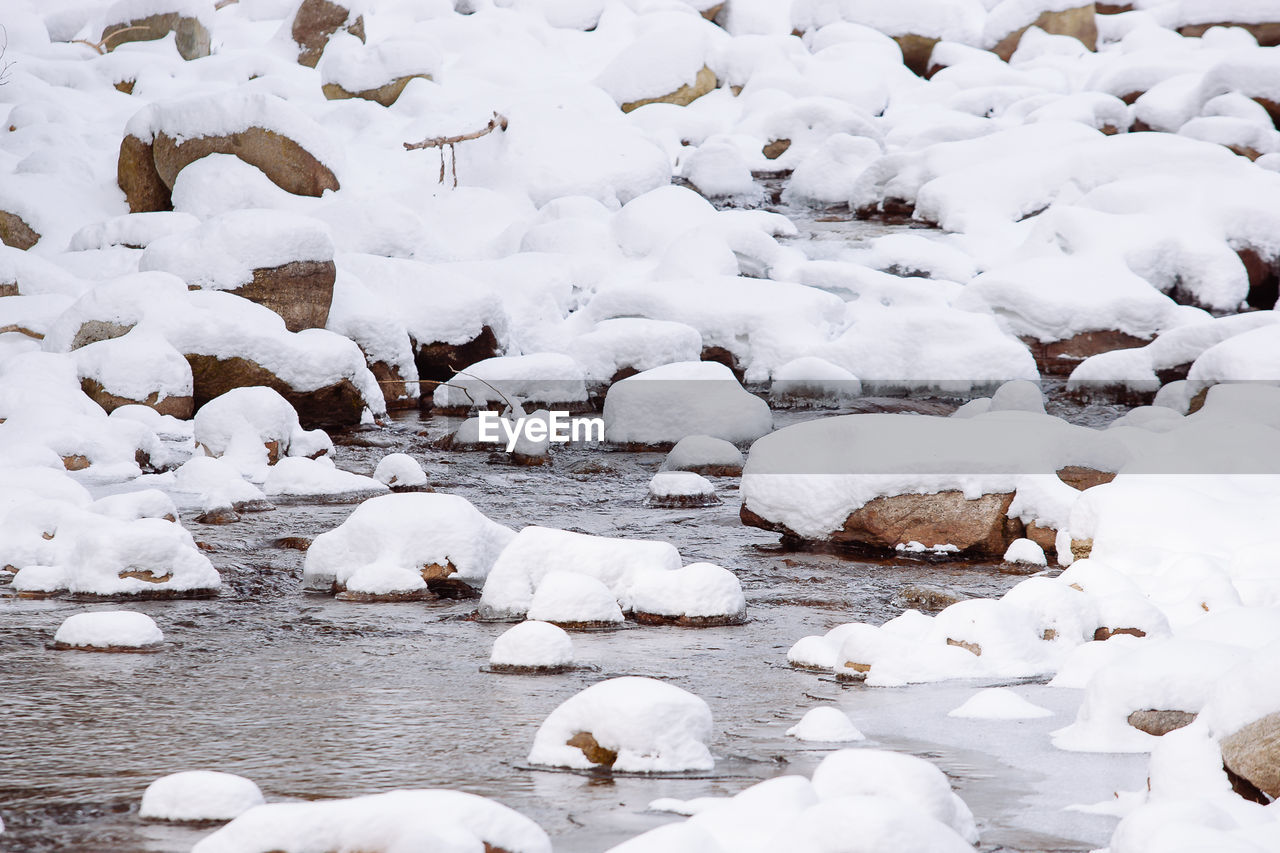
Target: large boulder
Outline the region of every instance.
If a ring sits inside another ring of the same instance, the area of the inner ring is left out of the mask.
[[[1007,62],[1016,50],[1024,33],[1033,26],[1050,34],[1074,37],[1090,50],[1096,50],[1098,34],[1095,3],[1080,4],[1075,0],[1005,0],[992,9],[986,21],[985,36],[991,50]]]
[[[221,215],[190,231],[182,232],[155,240],[145,250],[139,264],[141,271],[158,270],[174,273],[184,279],[190,288],[228,291],[271,309],[284,319],[287,330],[295,332],[310,328],[324,328],[328,320],[336,276],[333,243],[326,228],[317,221],[277,211],[245,210]]]
[[[273,95],[235,91],[149,105],[128,121],[117,163],[117,180],[133,212],[173,209],[170,196],[177,174],[188,164],[213,153],[230,154],[258,168],[280,188],[295,194],[317,197],[340,186],[332,168],[339,158],[321,127],[282,99]]]
[[[138,17],[132,15],[139,5],[129,0],[122,0],[108,9],[105,17],[109,23],[104,27],[100,41],[109,51],[129,42],[159,40],[174,32],[177,49],[184,60],[192,60],[211,55],[211,36],[207,25],[214,8],[209,0],[173,0],[165,10]]]
[[[1280,796],[1280,711],[1256,720],[1222,739],[1221,746],[1224,763],[1228,770],[1236,776],[1246,780],[1273,799]]]
[[[701,27],[669,27],[646,33],[622,51],[597,79],[597,84],[612,96],[623,112],[630,112],[644,105],[662,103],[684,106],[716,88],[717,76],[708,66],[708,42]]]
[[[0,243],[19,249],[26,250],[35,245],[42,237],[20,215],[6,210],[0,210]]]
[[[299,64],[315,68],[331,37],[339,30],[343,30],[363,42],[365,38],[365,29],[363,16],[353,12],[349,5],[329,0],[303,0],[294,16],[291,26],[291,36],[299,48],[298,59]]]

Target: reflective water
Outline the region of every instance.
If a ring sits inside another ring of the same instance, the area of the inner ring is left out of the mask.
[[[514,527],[537,523],[606,535],[668,539],[688,561],[707,560],[734,568],[746,589],[751,620],[744,626],[701,630],[654,626],[574,635],[578,655],[599,670],[533,678],[482,673],[493,639],[508,626],[467,621],[473,601],[362,605],[301,591],[302,552],[275,546],[280,536],[312,537],[340,523],[352,506],[299,505],[247,516],[238,524],[213,528],[182,519],[210,552],[227,585],[222,595],[210,600],[137,603],[163,628],[169,643],[159,655],[109,655],[51,651],[45,647],[62,618],[100,602],[0,599],[0,811],[10,831],[0,839],[4,850],[184,851],[209,828],[157,826],[137,819],[137,801],[148,782],[172,771],[209,767],[254,778],[271,800],[345,796],[404,787],[452,787],[495,798],[533,817],[555,837],[558,851],[598,851],[669,819],[645,810],[653,798],[731,794],[760,779],[784,773],[809,773],[824,752],[783,737],[784,730],[818,700],[836,700],[881,744],[926,755],[943,765],[980,817],[986,850],[1087,849],[1106,837],[1107,820],[1059,813],[1072,799],[1042,801],[1048,767],[1009,746],[1003,730],[992,730],[990,744],[964,741],[914,722],[927,702],[949,702],[953,687],[884,691],[842,685],[786,666],[785,651],[797,638],[852,620],[882,621],[903,610],[895,597],[905,583],[925,583],[992,597],[1019,580],[992,566],[854,562],[829,554],[782,552],[774,536],[739,524],[735,479],[718,481],[724,504],[699,510],[654,510],[642,506],[647,481],[664,457],[657,453],[564,452],[542,469],[493,464],[485,453],[443,454],[428,447],[450,424],[413,413],[386,430],[349,435],[338,451],[341,467],[368,474],[384,452],[407,449],[422,461],[436,488],[465,496],[491,517]],[[561,701],[598,679],[623,673],[664,677],[706,699],[716,715],[715,772],[690,778],[606,778],[529,769],[523,764],[538,724]],[[1062,756],[1067,773],[1101,773],[1099,791],[1140,787],[1146,760],[1118,759],[1073,768],[1074,757]],[[609,473],[575,476],[571,468],[588,456],[608,462]],[[1061,690],[1054,700],[1073,713]]]

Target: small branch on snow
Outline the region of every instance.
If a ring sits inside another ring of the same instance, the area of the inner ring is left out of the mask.
[[[445,180],[446,167],[445,156],[445,146],[449,149],[453,183],[455,189],[458,184],[456,169],[456,153],[454,147],[457,143],[477,139],[499,130],[505,131],[508,126],[508,119],[495,111],[493,116],[483,128],[470,133],[453,136],[431,137],[415,143],[403,143],[405,150],[416,150],[435,147],[439,149],[441,161],[439,182],[443,184]]]

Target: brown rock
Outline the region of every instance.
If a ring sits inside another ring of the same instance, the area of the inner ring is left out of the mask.
[[[1080,333],[1068,339],[1045,343],[1029,337],[1021,338],[1033,355],[1041,375],[1068,376],[1081,361],[1093,355],[1114,350],[1145,346],[1151,339],[1138,337],[1115,330],[1099,330]]]
[[[1096,8],[1093,2],[1076,8],[1053,12],[1044,12],[1031,24],[1007,35],[991,50],[1007,62],[1016,50],[1024,32],[1032,26],[1037,27],[1050,34],[1071,36],[1079,40],[1090,50],[1096,50],[1097,42]]]
[[[1057,531],[1051,528],[1041,527],[1032,522],[1031,524],[1026,525],[1025,536],[1038,545],[1045,551],[1046,555],[1056,554],[1056,539]]]
[[[947,638],[946,643],[947,645],[961,648],[977,656],[982,656],[982,649],[979,644],[950,638]]]
[[[222,358],[210,355],[188,353],[184,354],[193,371],[193,405],[197,410],[207,402],[234,388],[261,385],[273,388],[288,400],[298,413],[301,424],[306,428],[351,426],[359,424],[365,403],[359,391],[351,381],[346,379],[319,389],[304,391],[293,389],[270,371],[254,362],[240,357]]]
[[[1093,539],[1076,540],[1074,538],[1071,542],[1071,553],[1074,560],[1086,559],[1090,556],[1093,545]]]
[[[717,79],[713,71],[707,66],[703,66],[698,72],[693,83],[682,86],[674,92],[662,96],[638,100],[622,104],[621,109],[624,113],[628,113],[642,106],[655,103],[666,103],[685,106],[716,88]]]
[[[50,645],[52,649],[61,651],[68,650],[87,652],[116,653],[146,653],[158,651],[161,644],[156,644],[140,646],[101,646],[75,645],[62,642],[55,642]],[[46,594],[24,594],[20,593],[18,597],[25,598],[50,597]]]
[[[1056,472],[1058,478],[1068,485],[1082,491],[1095,486],[1110,483],[1116,478],[1116,472],[1106,472],[1082,466],[1065,466]]]
[[[201,524],[216,525],[224,525],[238,522],[240,518],[239,514],[231,507],[219,507],[207,511],[195,517],[194,521]]]
[[[287,329],[293,333],[309,328],[324,328],[328,319],[336,276],[336,264],[330,261],[295,261],[276,267],[254,269],[252,281],[230,292],[271,309],[283,318]]]
[[[769,142],[763,146],[762,153],[768,160],[776,160],[789,149],[792,143],[790,139],[777,139]]]
[[[704,9],[701,13],[702,17],[709,21],[714,21],[717,16],[725,6],[727,2],[721,2]]]
[[[291,29],[292,37],[299,47],[298,63],[314,68],[317,64],[329,39],[341,28],[365,42],[365,31],[363,17],[358,16],[352,21],[350,9],[329,0],[303,0],[295,15]]]
[[[136,569],[134,570],[126,570],[118,572],[118,577],[122,579],[135,579],[150,583],[163,583],[171,580],[173,576],[172,572],[167,572],[161,575],[156,575],[152,569]]]
[[[723,502],[716,494],[697,494],[695,495],[669,495],[663,496],[649,495],[646,499],[646,505],[653,508],[668,509],[699,508],[718,505]]]
[[[115,82],[113,86],[116,90],[128,95],[132,94],[136,81],[133,79],[128,79]]]
[[[431,342],[423,344],[412,341],[416,365],[421,379],[438,381],[449,380],[458,369],[499,354],[499,345],[494,331],[486,324],[474,339],[460,344],[448,344],[441,342]],[[424,405],[429,405],[431,394],[424,393],[420,396]]]
[[[340,186],[332,171],[298,143],[273,131],[257,127],[251,127],[244,131],[227,135],[195,137],[179,141],[162,131],[157,134],[152,146],[156,171],[167,188],[172,189],[177,174],[190,163],[211,154],[231,154],[258,168],[271,180],[283,189],[293,194],[318,197],[326,190],[337,190]]]
[[[163,38],[171,32],[175,32],[176,47],[183,59],[188,61],[210,55],[210,33],[197,18],[180,16],[177,12],[170,12],[110,25],[104,29],[101,41],[110,51],[127,42],[158,40]]]
[[[335,83],[327,83],[322,85],[322,90],[326,98],[330,100],[345,99],[362,99],[376,102],[385,107],[390,107],[398,98],[410,81],[417,78],[431,80],[431,74],[415,74],[399,77],[379,87],[355,92],[349,91]]]
[[[76,471],[83,470],[90,467],[90,461],[85,455],[74,454],[62,457],[62,459],[65,469],[69,471]]]
[[[420,572],[422,577],[425,582],[430,583],[438,580],[442,580],[456,573],[457,569],[449,560],[443,565],[434,563],[425,565],[421,568]]]
[[[1119,628],[1115,629],[1106,627],[1100,627],[1095,630],[1093,637],[1094,641],[1105,641],[1116,635],[1128,635],[1138,637],[1146,637],[1146,632],[1138,628]]]
[[[1134,10],[1133,3],[1109,3],[1103,2],[1095,4],[1097,14],[1102,15],[1120,14]]]
[[[74,350],[90,344],[123,336],[133,328],[133,324],[126,325],[109,321],[95,320],[89,320],[82,324],[73,337],[70,348]]]
[[[309,548],[312,542],[310,538],[299,536],[288,536],[278,538],[272,541],[272,546],[277,548],[295,550],[302,552],[306,552]]]
[[[386,603],[430,600],[435,597],[429,590],[418,590],[378,594],[355,592],[344,590],[334,596],[338,600],[361,603]]]
[[[695,628],[722,627],[743,624],[746,620],[746,612],[714,616],[706,616],[668,615],[637,611],[632,614],[633,619],[639,624],[648,626],[671,625],[682,627]]]
[[[969,597],[950,590],[938,587],[919,584],[908,584],[899,591],[898,598],[905,606],[927,611],[940,611]]]
[[[166,185],[156,169],[152,144],[132,135],[125,135],[122,141],[117,164],[117,184],[124,192],[131,212],[167,211],[172,209],[170,186]]]
[[[931,76],[930,59],[933,51],[939,39],[910,34],[893,37],[902,50],[904,65],[920,77]]]
[[[20,295],[19,288],[17,282],[0,282],[0,298]]]
[[[1200,37],[1212,27],[1235,27],[1244,29],[1250,32],[1262,47],[1268,47],[1280,45],[1280,22],[1248,23],[1230,22],[1225,21],[1212,23],[1188,25],[1177,28],[1180,34],[1187,37]]]
[[[6,245],[23,250],[31,249],[40,239],[41,235],[17,215],[0,209],[0,241]]]
[[[190,419],[194,413],[192,396],[167,396],[162,399],[159,398],[159,392],[152,392],[146,399],[137,400],[119,396],[107,391],[96,379],[86,378],[80,382],[83,392],[109,413],[122,406],[138,404],[148,406],[163,415],[169,415],[184,420]]]
[[[377,381],[383,393],[388,410],[400,410],[413,408],[419,404],[419,395],[409,391],[408,383],[401,375],[398,367],[379,361],[368,362],[368,366]]]
[[[1163,710],[1147,709],[1132,712],[1127,719],[1129,725],[1141,731],[1156,736],[1161,736],[1188,725],[1196,719],[1197,714],[1178,710]]]
[[[599,744],[592,734],[587,732],[580,732],[573,735],[565,744],[580,749],[587,758],[592,763],[606,767],[612,767],[617,758],[617,752],[603,747]]]
[[[1247,725],[1222,739],[1220,743],[1225,767],[1233,774],[1245,780],[1271,798],[1280,798],[1280,713],[1272,713]]]

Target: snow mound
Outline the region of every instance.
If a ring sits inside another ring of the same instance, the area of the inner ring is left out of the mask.
[[[662,507],[692,507],[719,504],[720,500],[716,495],[714,486],[710,481],[698,474],[687,471],[660,471],[649,482],[647,503],[651,506]]]
[[[860,741],[865,739],[865,735],[860,732],[845,713],[832,706],[820,706],[809,710],[798,723],[787,730],[786,734],[802,741],[833,743]]]
[[[247,778],[219,771],[186,771],[165,776],[151,783],[144,792],[139,813],[141,818],[174,821],[228,821],[236,818],[250,809],[264,804],[264,799],[257,785]]]
[[[979,691],[958,707],[948,713],[948,717],[1009,720],[1038,718],[1052,716],[1052,712],[1034,704],[1019,696],[1008,688],[990,688]]]
[[[727,569],[708,563],[694,563],[676,570],[663,572],[646,572],[638,575],[630,588],[632,607],[639,621],[651,621],[656,617],[685,624],[722,624],[738,622],[745,618],[746,602],[737,576]]]
[[[330,458],[326,456],[315,459],[304,457],[285,458],[270,468],[263,483],[263,491],[268,497],[280,502],[281,498],[320,499],[331,501],[355,502],[370,497],[387,493],[390,489],[378,480],[338,469]]]
[[[349,799],[256,806],[194,845],[192,853],[258,853],[265,850],[319,850],[348,849],[371,853],[397,853],[414,845],[440,853],[472,853],[487,846],[516,853],[552,853],[548,835],[530,819],[498,803],[474,795],[448,790],[402,790]]]
[[[541,579],[533,596],[526,616],[532,620],[549,622],[567,626],[591,626],[623,623],[624,618],[614,595],[606,585],[595,578],[582,573],[563,571],[552,571]]]
[[[261,477],[265,474],[264,468],[288,456],[310,456],[332,452],[332,442],[322,430],[302,430],[297,413],[290,403],[274,389],[257,386],[232,389],[200,407],[194,418],[194,437],[197,445],[209,456],[227,458],[244,474]]]
[[[75,614],[67,618],[60,626],[54,636],[54,644],[60,647],[96,650],[129,649],[143,649],[160,645],[164,640],[163,633],[149,616],[137,612],[120,610],[116,611],[101,611]]]
[[[1014,563],[1021,563],[1036,566],[1047,566],[1047,560],[1043,548],[1036,543],[1028,539],[1023,538],[1016,540],[1010,544],[1003,557],[1005,562]]]
[[[372,565],[396,574],[406,584],[452,578],[464,581],[484,580],[502,549],[515,537],[511,530],[488,519],[466,500],[458,496],[432,493],[410,493],[379,496],[365,501],[339,526],[314,538],[303,565],[304,584],[311,589],[341,591],[357,570]]]
[[[392,453],[382,458],[375,468],[374,479],[395,490],[412,489],[427,485],[428,478],[418,461],[408,454],[400,453]]]
[[[826,406],[839,407],[860,396],[862,392],[861,382],[852,373],[824,359],[810,356],[790,361],[775,370],[769,393],[770,402],[777,407]]]
[[[586,770],[602,764],[620,772],[647,773],[713,769],[714,761],[706,745],[712,734],[712,714],[703,699],[665,682],[639,677],[624,677],[596,683],[563,703],[549,715],[538,730],[528,759],[529,763]]]
[[[662,466],[662,471],[688,471],[709,476],[733,476],[741,473],[744,458],[740,450],[729,441],[711,436],[701,435],[692,435],[683,438],[677,442],[665,459]]]
[[[490,667],[500,671],[554,671],[574,665],[574,653],[572,640],[567,632],[553,624],[537,621],[527,621],[516,625],[506,631],[495,640],[490,659]]]
[[[751,442],[772,430],[772,416],[766,403],[745,391],[727,367],[716,362],[680,362],[645,371],[616,383],[610,388],[604,404],[605,434],[610,443],[655,445],[675,442],[691,435],[707,435],[735,443]]]

